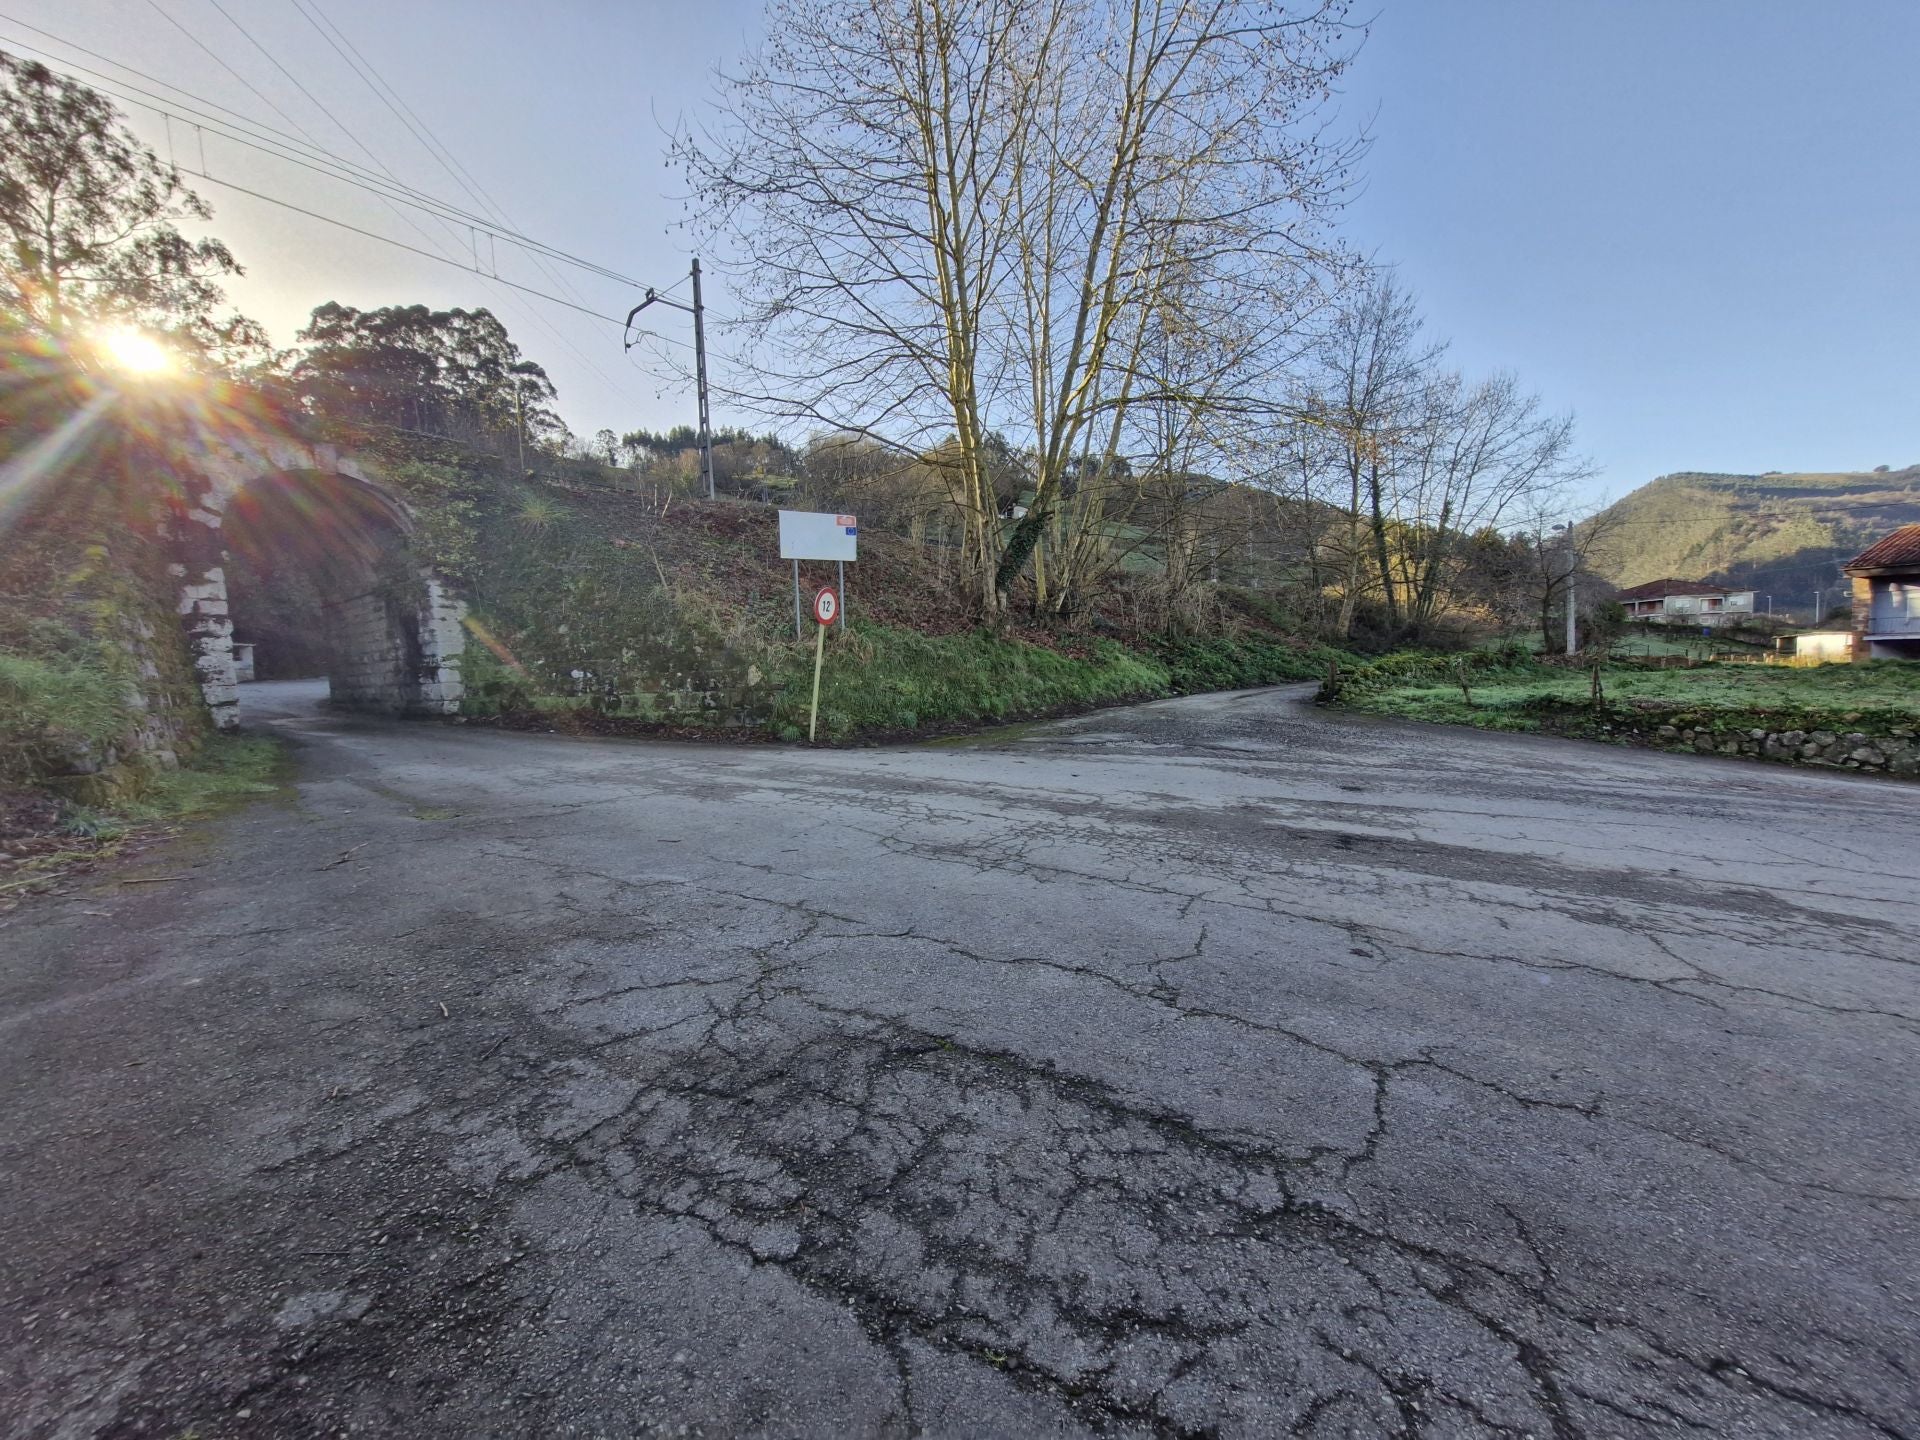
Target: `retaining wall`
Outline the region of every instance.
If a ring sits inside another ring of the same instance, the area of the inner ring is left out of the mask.
[[[1902,778],[1920,778],[1920,724],[1894,722],[1871,729],[1849,728],[1844,721],[1829,722],[1832,728],[1814,728],[1803,718],[1770,721],[1754,712],[1720,715],[1693,707],[1658,706],[1652,703],[1594,706],[1565,701],[1535,702],[1527,707],[1549,732],[1662,748],[1884,774]]]

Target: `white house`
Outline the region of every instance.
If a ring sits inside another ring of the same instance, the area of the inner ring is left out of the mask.
[[[1694,581],[1668,578],[1648,582],[1620,591],[1616,597],[1630,618],[1692,626],[1713,626],[1749,618],[1755,613],[1755,593]]]
[[[1920,524],[1907,524],[1890,533],[1842,566],[1852,585],[1853,627],[1868,658],[1920,659]]]

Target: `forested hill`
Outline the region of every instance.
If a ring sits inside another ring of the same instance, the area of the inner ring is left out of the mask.
[[[1774,595],[1780,609],[1810,607],[1815,589],[1831,590],[1840,583],[1838,565],[1895,526],[1920,521],[1920,464],[1900,468],[1851,473],[1772,473],[1761,475],[1678,473],[1661,477],[1625,496],[1595,521],[1608,531],[1595,545],[1594,567],[1617,584],[1630,585],[1665,577],[1722,579]]]

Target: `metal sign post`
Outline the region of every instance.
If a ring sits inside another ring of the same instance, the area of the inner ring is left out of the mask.
[[[820,589],[814,600],[813,612],[816,623],[816,652],[808,735],[809,743],[814,743],[816,735],[818,708],[824,649],[824,638],[827,630],[840,612],[837,592],[829,587]]]

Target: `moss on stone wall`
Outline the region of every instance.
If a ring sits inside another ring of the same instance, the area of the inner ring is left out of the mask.
[[[155,770],[170,768],[194,751],[210,731],[173,599],[178,585],[153,537],[158,524],[152,507],[110,456],[69,473],[14,525],[0,563],[0,776],[53,783],[93,802],[139,793]]]

